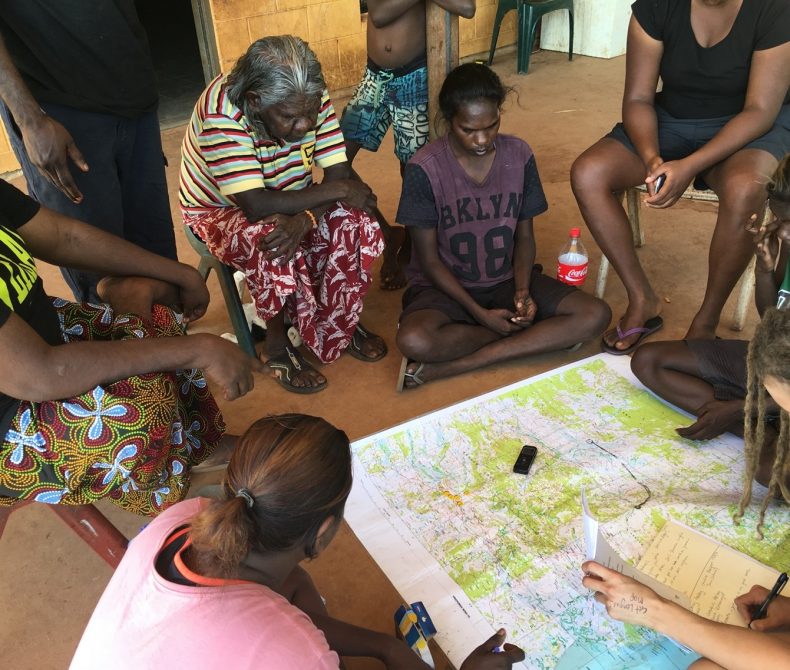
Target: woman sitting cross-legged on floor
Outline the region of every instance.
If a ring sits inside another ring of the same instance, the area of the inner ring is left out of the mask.
[[[351,453],[347,435],[319,417],[294,414],[261,418],[244,433],[231,457],[219,500],[196,499],[177,504],[147,526],[132,543],[98,603],[72,661],[71,670],[171,667],[199,670],[235,669],[300,670],[338,669],[339,655],[376,657],[390,670],[427,670],[428,666],[403,642],[392,636],[355,626],[331,618],[308,573],[298,564],[319,557],[331,542],[342,521],[345,504],[353,483]],[[522,649],[505,643],[502,629],[468,656],[460,670],[506,670],[525,658]]]
[[[410,228],[414,253],[408,270],[410,285],[404,296],[397,343],[407,361],[398,384],[410,388],[437,378],[458,374],[505,360],[566,348],[599,335],[610,321],[610,310],[604,302],[543,275],[535,260],[533,217],[548,209],[531,147],[517,137],[499,134],[500,113],[508,91],[495,73],[482,64],[463,64],[452,71],[444,82],[438,101],[449,133],[420,150],[406,166],[397,220]]]
[[[22,499],[61,504],[87,504],[104,497],[137,514],[155,514],[186,496],[191,467],[207,459],[219,444],[226,427],[199,367],[231,399],[245,394],[253,385],[252,372],[263,365],[223,339],[206,333],[182,338],[185,321],[203,316],[210,297],[203,281],[195,269],[153,254],[119,238],[40,206],[8,183],[0,180],[0,453],[0,505],[9,506]],[[47,297],[33,259],[116,277],[101,279],[98,290],[107,305],[77,304]],[[165,306],[179,304],[183,318]]]
[[[364,297],[370,285],[372,265],[384,248],[379,224],[370,216],[377,201],[368,187],[356,178],[346,158],[344,142],[317,58],[304,41],[294,36],[275,36],[256,40],[229,73],[213,80],[197,102],[183,143],[179,195],[184,221],[219,260],[243,272],[258,315],[267,323],[266,351],[268,368],[287,391],[310,394],[324,389],[328,380],[308,363],[287,339],[285,317],[289,317],[306,345],[324,364],[335,360],[345,351],[362,361],[375,362],[387,354],[384,340],[358,325]],[[313,163],[324,169],[323,183],[312,184]]]

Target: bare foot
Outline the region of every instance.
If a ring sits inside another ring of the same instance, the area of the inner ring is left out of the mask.
[[[657,297],[653,296],[653,298],[639,304],[635,303],[630,303],[625,313],[618,323],[620,331],[624,333],[634,328],[642,328],[648,320],[659,315],[661,311],[661,304]],[[642,333],[637,332],[620,339],[617,330],[617,326],[604,332],[603,341],[611,348],[625,350],[638,341]]]
[[[156,279],[141,277],[117,277],[109,276],[101,279],[97,285],[96,292],[103,302],[110,304],[115,312],[123,314],[134,314],[147,319],[151,319],[151,309],[154,304],[166,304],[171,305],[177,303],[179,298],[177,289],[169,283]]]
[[[407,237],[404,227],[394,227],[390,226],[388,232],[385,233],[385,248],[382,257],[383,261],[380,273],[380,287],[384,290],[397,290],[403,288],[406,284],[405,267],[408,257],[403,263],[403,251]]]

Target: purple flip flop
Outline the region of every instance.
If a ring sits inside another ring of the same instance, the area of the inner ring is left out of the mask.
[[[618,337],[617,342],[621,341],[630,336],[639,333],[639,338],[631,345],[624,349],[619,349],[614,346],[610,346],[603,339],[601,342],[601,349],[605,352],[614,355],[627,355],[634,351],[645,338],[658,331],[663,327],[663,320],[661,316],[656,316],[645,321],[642,327],[635,327],[623,332],[620,327],[620,322],[616,327]]]

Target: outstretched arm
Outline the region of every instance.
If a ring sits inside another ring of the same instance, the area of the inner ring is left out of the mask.
[[[222,388],[225,398],[230,400],[245,394],[254,387],[252,372],[264,370],[261,362],[243,353],[236,345],[213,335],[204,334],[182,337],[141,339],[114,341],[64,343],[58,346],[50,346],[20,317],[12,313],[0,329],[0,391],[12,397],[33,402],[73,397],[100,385],[143,373],[195,368],[202,369],[207,377]]]
[[[49,181],[75,203],[81,202],[83,196],[75,184],[68,165],[69,158],[84,172],[88,171],[88,166],[68,131],[59,123],[45,114],[30,92],[12,61],[4,42],[0,36],[0,95],[10,111],[21,132],[27,153],[31,161]]]
[[[694,614],[675,604],[662,599],[650,589],[632,579],[592,561],[588,561],[581,566],[586,575],[583,579],[584,586],[596,591],[595,599],[605,605],[609,615],[618,620],[649,627],[698,652],[712,661],[730,670],[752,670],[756,668],[769,668],[790,667],[790,644],[772,635],[731,625],[717,623]]]

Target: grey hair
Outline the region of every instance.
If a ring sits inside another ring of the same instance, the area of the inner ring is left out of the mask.
[[[264,108],[279,104],[294,96],[320,97],[326,86],[320,64],[315,54],[301,38],[290,35],[264,37],[252,43],[245,54],[239,58],[226,80],[227,92],[229,100],[241,110],[259,134],[268,137],[265,129],[248,107],[247,93],[252,92],[257,98],[257,105]]]

